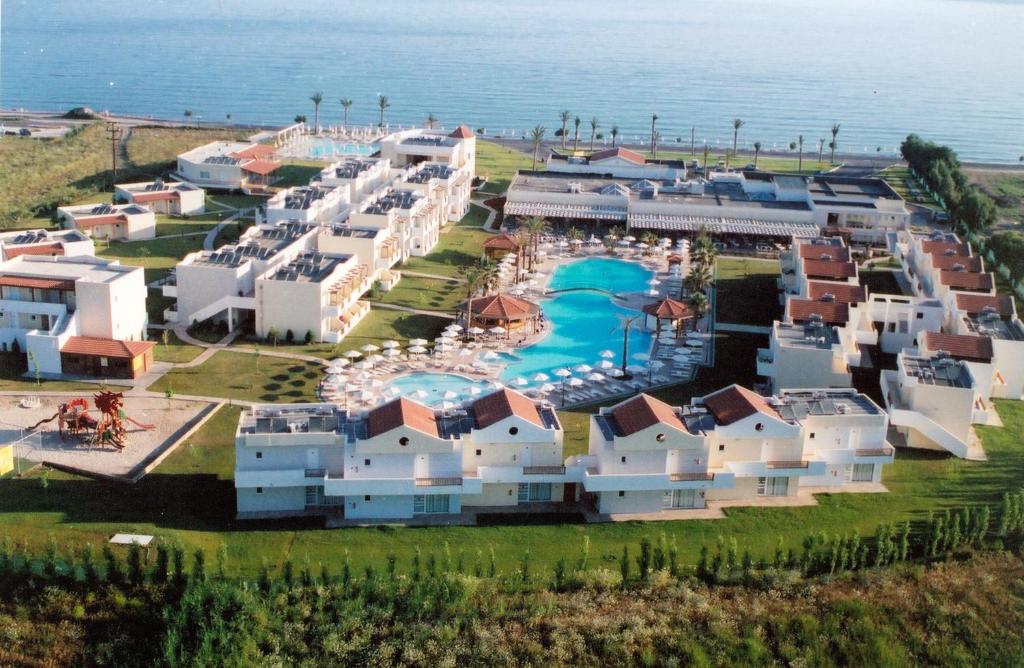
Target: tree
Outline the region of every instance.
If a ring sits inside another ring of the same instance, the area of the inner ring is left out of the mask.
[[[307,119],[306,115],[301,114],[297,114],[293,119],[294,123],[298,124],[299,123],[305,123]]]
[[[40,366],[34,351],[33,350],[29,350],[27,357],[33,372],[33,375],[37,386],[41,385],[41,373]]]
[[[698,320],[705,312],[708,306],[708,301],[706,295],[702,292],[695,292],[690,297],[689,302],[695,313]]]
[[[819,141],[818,162],[819,166],[822,161],[823,150],[825,142],[825,138],[820,138]]]
[[[594,144],[595,138],[599,124],[597,117],[595,115],[590,121],[591,132],[590,139],[590,151],[593,152],[594,150]]]
[[[732,153],[735,156],[737,152],[738,140],[738,132],[745,124],[743,120],[739,118],[735,118],[732,122],[732,126],[734,131],[734,137]],[[727,154],[726,159],[726,164],[728,167],[729,161],[729,157]]]
[[[469,266],[460,268],[459,272],[467,290],[467,304],[465,329],[462,331],[468,340],[469,333],[468,331],[472,326],[473,303],[475,296],[483,281],[484,273],[480,266],[471,265]]]
[[[627,586],[630,576],[630,560],[628,548],[628,545],[624,545],[622,555],[620,559],[620,572],[623,589]]]
[[[656,156],[656,123],[659,117],[655,112],[651,118],[651,153]]]
[[[699,262],[692,264],[690,270],[684,283],[689,287],[691,293],[701,293],[711,283],[712,277],[710,268],[704,264]]]
[[[566,139],[567,125],[571,117],[571,113],[567,110],[565,110],[560,113],[561,129],[561,146],[564,150],[566,146]]]
[[[308,99],[314,104],[314,134],[320,134],[319,113],[319,107],[323,100],[323,94],[318,91],[312,94]]]
[[[802,134],[798,136],[798,151],[799,149],[798,158],[798,171],[802,172],[802,156],[804,144],[804,137]]]
[[[835,151],[837,147],[837,136],[840,130],[840,124],[834,123],[831,128],[832,140],[829,145],[830,149],[830,163],[834,164],[834,159]]]
[[[429,129],[434,129],[438,122],[438,118],[431,112],[428,116],[426,120],[426,127]]]
[[[384,129],[384,118],[385,112],[390,106],[389,98],[384,95],[378,95],[377,105],[379,109],[379,128]]]
[[[574,152],[578,150],[579,136],[581,121],[580,117],[576,116],[573,121],[574,125],[574,144],[573,148]]]
[[[612,139],[612,146],[615,147],[617,142],[617,137],[620,131],[617,125],[613,125],[610,131],[610,135]]]
[[[530,240],[530,245],[528,263],[528,267],[532,271],[537,258],[541,236],[549,230],[549,226],[546,220],[540,217],[531,217],[521,223],[520,228],[524,229],[528,232]]]
[[[1024,234],[1014,231],[1004,232],[995,232],[989,239],[988,245],[1000,261],[1005,264],[1010,273],[1011,282],[1016,283],[1024,279]]]
[[[761,141],[757,141],[753,143],[754,153],[754,168],[756,171],[757,167],[758,157],[762,147]]]
[[[706,141],[703,148],[703,160],[702,164],[703,174],[704,178],[707,179],[709,174],[708,163],[709,147]]]
[[[533,163],[532,168],[535,172],[537,164],[540,150],[547,129],[544,126],[537,124],[531,131],[531,138],[533,146]]]
[[[347,129],[349,122],[349,110],[353,103],[354,102],[350,99],[346,97],[340,99],[340,103],[343,109],[343,127]]]

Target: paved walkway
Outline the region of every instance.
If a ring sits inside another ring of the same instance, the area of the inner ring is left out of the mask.
[[[771,335],[772,328],[768,326],[760,326],[735,323],[723,323],[719,322],[715,324],[715,330],[726,332],[749,333]]]
[[[214,250],[215,241],[220,231],[229,224],[234,222],[241,214],[241,210],[237,210],[236,212],[226,219],[218,223],[215,227],[208,231],[204,240],[203,245],[204,250],[210,251]]]
[[[484,203],[484,200],[475,200],[471,199],[471,203],[476,205],[488,211],[488,216],[484,223],[479,227],[487,231],[495,231],[492,226],[497,214],[497,210],[490,206]],[[502,195],[494,195],[491,197],[485,198],[488,199],[495,197],[499,197]]]

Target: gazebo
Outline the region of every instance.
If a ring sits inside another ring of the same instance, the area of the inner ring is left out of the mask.
[[[499,326],[505,329],[506,338],[513,332],[527,330],[531,333],[537,333],[541,308],[535,303],[505,294],[500,293],[473,299],[471,318],[467,317],[470,304],[468,299],[457,306],[457,310],[466,321],[466,328],[476,326],[488,329]]]
[[[670,267],[674,265],[681,265],[684,259],[681,255],[677,254],[672,254],[667,256],[667,262]]]
[[[660,336],[660,325],[663,320],[671,322],[675,324],[677,337],[681,331],[685,331],[685,324],[687,320],[696,320],[696,314],[692,308],[683,302],[669,298],[665,298],[660,301],[643,306],[642,310],[645,315],[645,327],[656,331],[656,337]]]
[[[483,248],[486,256],[491,259],[500,259],[506,255],[512,253],[518,253],[520,249],[520,242],[514,237],[506,233],[502,233],[491,237],[484,241]]]

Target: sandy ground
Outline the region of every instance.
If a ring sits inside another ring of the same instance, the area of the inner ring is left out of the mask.
[[[73,440],[61,441],[56,420],[40,426],[36,434],[27,437],[16,446],[17,457],[40,462],[45,461],[107,476],[129,476],[153,456],[172,444],[189,422],[208,404],[202,402],[130,397],[125,400],[126,415],[143,424],[152,424],[155,428],[147,431],[127,421],[127,446],[121,453],[110,445],[93,446]],[[15,442],[23,436],[22,430],[55,413],[59,403],[71,397],[40,397],[40,408],[21,408],[16,397],[0,397],[0,443]],[[92,407],[89,414],[98,419],[101,414],[92,405],[91,397],[86,396]]]

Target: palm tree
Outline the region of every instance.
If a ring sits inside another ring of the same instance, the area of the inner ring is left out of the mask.
[[[753,143],[754,153],[754,169],[757,170],[757,165],[759,153],[762,147],[761,141],[757,141]]]
[[[596,116],[591,118],[590,124],[591,128],[590,143],[590,151],[593,152],[594,150],[594,143],[597,129],[600,125]]]
[[[826,139],[821,137],[819,140],[819,145],[818,162],[819,166],[822,161],[823,150]]]
[[[571,244],[577,245],[582,241],[584,236],[582,231],[575,227],[571,227],[567,233],[567,237]]]
[[[617,137],[619,133],[619,129],[617,125],[613,125],[610,131],[610,133],[612,140],[612,147],[616,147]]]
[[[710,268],[706,265],[702,263],[696,263],[691,265],[691,269],[687,276],[686,280],[692,292],[699,292],[704,290],[712,281],[712,276]]]
[[[615,225],[608,229],[607,236],[612,238],[617,239],[621,238],[625,233],[624,229],[620,226]]]
[[[708,300],[706,295],[702,292],[695,292],[690,296],[689,303],[694,310],[696,315],[694,326],[695,331],[697,327],[697,322],[707,309],[708,305]]]
[[[565,110],[560,113],[561,127],[561,146],[563,150],[566,146],[566,139],[567,125],[571,117],[571,113],[567,110]]]
[[[804,144],[804,137],[802,134],[798,136],[798,147],[799,151],[798,156],[798,171],[802,173],[802,156]]]
[[[618,315],[619,322],[618,329],[621,329],[623,333],[623,344],[621,366],[621,372],[625,375],[627,366],[628,356],[629,332],[632,328],[634,324],[641,316],[641,314],[630,316]],[[615,329],[611,330],[614,334]]]
[[[840,130],[840,125],[837,123],[831,127],[832,141],[830,144],[830,163],[834,165],[834,157],[835,151],[837,147],[837,136]]]
[[[464,333],[468,339],[468,330],[472,325],[472,310],[474,298],[476,293],[481,286],[484,280],[484,272],[482,268],[478,266],[471,265],[459,268],[459,272],[467,290],[467,303],[466,326]]]
[[[651,149],[652,155],[656,155],[656,123],[659,117],[655,112],[651,118]]]
[[[353,103],[354,102],[350,99],[346,97],[345,98],[341,98],[340,103],[343,109],[343,125],[347,130],[349,119],[349,110]]]
[[[530,235],[531,249],[530,247],[529,267],[532,271],[538,253],[540,237],[549,230],[549,225],[545,219],[540,217],[531,217],[521,223],[521,227],[526,229]]]
[[[314,131],[318,135],[320,131],[319,120],[319,107],[323,100],[323,96],[321,92],[317,91],[312,94],[309,99],[313,102],[315,114]]]
[[[648,246],[648,248],[644,250],[643,255],[648,255],[651,251],[649,250],[658,244],[658,236],[652,231],[648,230],[641,234],[640,241]]]
[[[433,129],[438,122],[437,118],[431,111],[428,115],[426,121],[426,125],[428,129]]]
[[[735,156],[737,152],[738,140],[738,133],[740,129],[744,126],[744,121],[739,118],[733,119],[732,124],[734,131],[734,138],[732,154]],[[729,161],[729,157],[727,154],[726,159],[726,165],[728,168]]]
[[[574,121],[575,130],[574,137],[574,152],[578,150],[579,134],[581,120],[579,116],[575,116]]]
[[[378,100],[377,102],[379,110],[379,128],[384,129],[384,116],[385,112],[390,106],[389,98],[384,95],[378,95]]]
[[[547,129],[543,126],[538,124],[531,131],[531,138],[533,146],[533,164],[532,169],[536,172],[536,168],[540,149]]]

